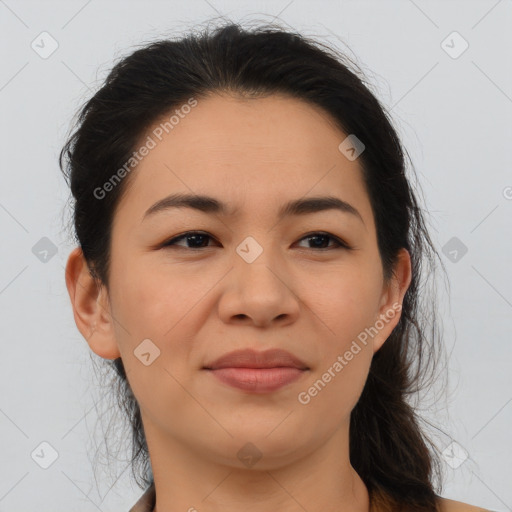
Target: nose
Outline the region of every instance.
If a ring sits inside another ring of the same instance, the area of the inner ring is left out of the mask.
[[[264,328],[276,324],[283,326],[290,324],[297,320],[300,309],[300,301],[294,288],[293,280],[285,269],[285,265],[278,265],[277,258],[273,257],[270,250],[264,250],[256,260],[249,263],[236,254],[233,260],[233,267],[226,278],[227,282],[219,304],[219,314],[225,323],[251,324],[256,327]]]

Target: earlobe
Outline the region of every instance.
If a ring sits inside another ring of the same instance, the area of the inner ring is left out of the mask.
[[[81,249],[77,247],[69,255],[66,267],[65,279],[73,310],[74,317],[77,327],[93,351],[98,355],[106,359],[114,359],[120,356],[115,336],[106,287],[98,283],[91,274]]]
[[[403,299],[412,279],[412,275],[411,260],[409,252],[403,247],[399,252],[393,275],[388,283],[384,285],[381,305],[377,319],[382,321],[378,322],[378,327],[382,327],[374,338],[373,351],[375,353],[380,349],[398,323],[402,313],[402,309]]]

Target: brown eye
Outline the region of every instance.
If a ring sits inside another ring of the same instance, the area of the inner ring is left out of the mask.
[[[300,240],[306,240],[312,243],[313,246],[308,248],[323,250],[328,250],[341,248],[350,249],[348,245],[337,237],[328,233],[319,232],[317,233],[312,233],[305,236]],[[334,241],[335,246],[329,246],[329,240]]]
[[[200,249],[208,246],[208,244],[204,245],[209,239],[213,239],[208,233],[190,231],[172,239],[164,243],[162,247],[176,246],[183,247],[183,245],[179,245],[178,242],[184,240],[186,244],[189,244],[189,246],[184,246],[185,250],[186,249]]]

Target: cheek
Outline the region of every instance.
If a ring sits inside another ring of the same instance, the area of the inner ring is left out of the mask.
[[[308,278],[308,292],[304,291],[304,301],[310,310],[314,312],[313,319],[317,324],[329,346],[335,345],[336,349],[341,350],[362,332],[374,323],[378,309],[381,288],[378,275],[370,269],[366,270],[354,266],[333,271],[322,277],[318,275]]]
[[[334,425],[340,425],[346,422],[358,401],[364,387],[367,378],[372,356],[372,352],[369,346],[346,343],[343,347],[339,346],[340,350],[335,350],[324,360],[324,364],[317,367],[309,380],[299,391],[297,398],[300,407],[304,409],[308,417],[323,418],[322,425],[313,425],[316,435],[319,429],[326,431],[331,430]]]
[[[187,378],[187,368],[196,362],[190,360],[194,357],[196,332],[204,321],[205,295],[218,279],[196,279],[178,272],[164,276],[154,268],[138,268],[133,264],[126,280],[121,279],[121,272],[117,273],[114,302],[116,315],[123,328],[116,327],[116,334],[120,347],[120,351],[137,365],[141,363],[132,355],[137,352],[143,340],[149,339],[157,348],[146,342],[150,349],[154,349],[158,357],[155,361],[155,366],[165,368],[181,381]]]
[[[313,407],[320,414],[328,412],[332,404],[336,404],[332,413],[340,420],[350,412],[357,402],[366,380],[373,355],[371,328],[375,322],[380,297],[378,275],[372,275],[371,269],[360,271],[352,267],[331,275],[329,279],[323,279],[308,297],[308,305],[314,313],[311,320],[316,323],[319,360],[306,389],[305,401],[310,400]]]
[[[322,333],[318,337],[320,360],[308,384],[309,388],[305,389],[304,401],[310,400],[313,409],[317,409],[318,413],[333,414],[340,420],[350,413],[357,402],[365,384],[373,355],[372,336],[372,327],[376,322],[382,287],[381,277],[374,264],[341,269],[322,281],[314,294],[310,294],[311,303],[309,305],[315,313],[315,322],[319,317],[318,323]]]
[[[171,285],[162,281],[154,270],[132,268],[123,280],[119,271],[116,277],[115,295],[113,302],[117,319],[116,334],[124,366],[133,392],[141,408],[156,421],[160,417],[170,421],[169,412],[159,413],[162,403],[167,403],[168,411],[185,409],[190,398],[182,387],[189,388],[191,347],[193,347],[193,337],[190,322],[194,321],[192,307],[198,300],[194,293],[183,286],[183,278],[179,279]],[[145,353],[149,354],[144,362]]]
[[[117,261],[116,270],[112,269],[113,297],[117,312],[130,326],[130,332],[134,338],[155,336],[162,329],[170,329],[184,313],[188,302],[188,296],[187,287],[182,286],[182,278],[169,278],[169,276],[164,280],[154,267],[140,264],[141,257],[138,261]]]

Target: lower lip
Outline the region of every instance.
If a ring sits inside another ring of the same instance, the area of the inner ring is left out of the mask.
[[[223,382],[238,389],[255,393],[266,393],[274,391],[298,379],[306,371],[296,368],[288,367],[262,368],[250,368],[231,367],[213,370],[209,370],[213,375]]]

